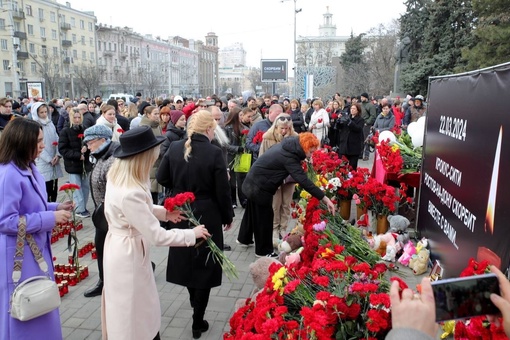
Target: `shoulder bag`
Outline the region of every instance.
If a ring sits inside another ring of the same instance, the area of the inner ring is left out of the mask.
[[[48,266],[31,234],[26,234],[26,216],[20,216],[19,220],[16,247],[14,266],[12,276],[13,281],[16,288],[11,296],[9,312],[12,318],[22,321],[27,321],[48,313],[60,307],[61,301],[58,288],[55,282],[49,277]],[[35,258],[42,272],[46,274],[45,276],[35,276],[27,279],[18,285],[20,279],[23,260],[25,239],[28,243]]]
[[[94,210],[91,217],[93,223],[95,227],[105,232],[107,232],[109,227],[105,216],[104,209],[104,202],[101,202]]]

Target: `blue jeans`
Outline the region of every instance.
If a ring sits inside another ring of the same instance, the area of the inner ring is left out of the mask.
[[[80,213],[85,211],[89,196],[90,188],[90,181],[89,183],[90,176],[90,172],[88,172],[85,177],[83,174],[69,174],[69,182],[80,186],[80,190],[75,190],[73,194],[73,199],[76,206],[76,212]]]

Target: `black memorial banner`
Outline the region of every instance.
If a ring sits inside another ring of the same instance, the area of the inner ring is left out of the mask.
[[[480,260],[487,259],[505,269],[509,266],[510,257],[510,137],[510,63],[491,68],[463,74],[440,77],[432,77],[430,81],[423,163],[421,181],[417,227],[423,236],[429,239],[432,254],[439,259],[445,269],[443,277],[456,277],[467,266],[469,258]]]

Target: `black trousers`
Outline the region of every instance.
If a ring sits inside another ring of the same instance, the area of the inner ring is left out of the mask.
[[[239,243],[248,244],[253,243],[252,236],[255,238],[255,253],[258,255],[264,256],[273,252],[273,242],[272,238],[273,230],[273,219],[274,215],[271,201],[264,205],[255,203],[252,199],[248,199],[247,204],[240,227],[238,238]]]
[[[99,278],[102,282],[103,280],[103,267],[104,247],[105,241],[107,233],[107,232],[104,231],[100,229],[96,228],[95,239],[94,241],[95,243],[97,259],[98,270],[99,274]]]
[[[201,327],[203,323],[204,319],[205,312],[208,304],[210,293],[210,288],[201,289],[195,288],[187,287],[190,297],[190,303],[193,308],[193,323],[192,328],[197,329]]]
[[[57,201],[58,187],[58,179],[53,179],[55,180],[52,180],[45,182],[46,186],[47,196],[48,202],[55,202]]]
[[[243,202],[247,200],[247,199],[242,190],[242,186],[245,178],[247,174],[245,173],[239,173],[232,171],[229,172],[230,176],[230,178],[229,185],[230,183],[231,194],[232,204],[236,204],[236,197],[239,198],[239,203],[243,205]]]
[[[356,170],[358,165],[359,155],[345,155],[345,156],[349,161],[349,165],[355,170]]]

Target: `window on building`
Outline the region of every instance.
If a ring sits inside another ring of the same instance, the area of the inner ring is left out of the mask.
[[[101,51],[101,41],[98,41],[98,50]]]
[[[35,53],[35,44],[33,43],[29,43],[29,52],[31,53]]]
[[[21,26],[19,22],[14,22],[14,29],[16,32],[21,31]]]
[[[46,36],[46,32],[45,27],[40,27],[40,33],[41,37],[45,38]]]
[[[53,29],[51,31],[52,38],[53,40],[57,40],[57,31]]]
[[[112,45],[110,41],[108,44],[108,50],[111,51],[112,51]],[[106,51],[106,48],[105,49]]]
[[[85,29],[85,24],[84,20],[80,20],[80,29]]]
[[[84,45],[86,44],[85,40],[85,36],[81,36],[81,44]]]
[[[10,61],[8,60],[3,60],[3,70],[8,71],[9,69]]]
[[[76,18],[72,17],[71,16],[70,23],[72,27],[76,27],[75,19]]]
[[[8,96],[13,96],[13,83],[11,82],[6,82],[4,83],[5,85],[5,94]]]
[[[52,11],[50,13],[50,21],[53,23],[57,22],[56,21],[56,13]]]
[[[90,22],[88,23],[89,31],[91,31],[92,32],[94,27],[92,22]]]
[[[46,56],[47,54],[47,50],[46,45],[42,45],[41,50],[41,55]]]
[[[90,60],[93,61],[94,61],[95,57],[95,56],[94,52],[90,52]]]
[[[35,62],[31,62],[31,73],[34,74],[37,72],[37,67]]]
[[[38,11],[39,20],[42,21],[44,20],[44,9],[39,8]]]
[[[78,57],[78,55],[77,50],[73,50],[73,57],[77,59]]]
[[[0,30],[5,30],[5,19],[1,18],[0,19]]]
[[[117,45],[115,42],[114,44],[113,47],[114,45],[113,51],[116,52],[117,50]]]
[[[77,42],[77,38],[76,34],[72,34],[72,40],[73,44],[76,44]]]
[[[82,51],[82,58],[83,60],[87,60],[87,55],[86,51]]]
[[[59,53],[58,48],[59,47],[54,47],[52,48],[53,54],[54,56],[58,56]]]
[[[8,47],[7,39],[0,39],[0,46],[1,50],[7,51]]]
[[[27,30],[29,35],[34,35],[34,26],[30,24],[27,24]]]
[[[27,4],[25,7],[25,14],[28,16],[33,16],[32,10],[32,6]]]
[[[89,45],[92,46],[93,46],[93,39],[91,36],[89,40]]]

